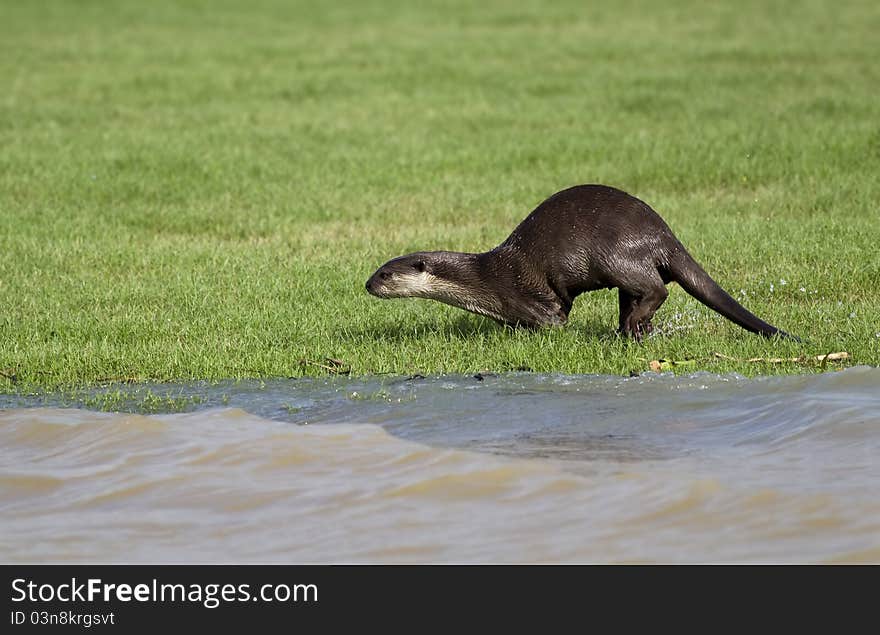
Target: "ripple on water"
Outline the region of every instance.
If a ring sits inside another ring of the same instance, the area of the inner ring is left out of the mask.
[[[880,562],[880,393],[879,369],[856,368],[823,375],[764,378],[652,375],[635,378],[517,374],[468,378],[309,380],[180,385],[171,390],[197,393],[204,407],[190,413],[147,416],[46,407],[0,410],[0,557],[3,561],[202,562],[671,561]]]

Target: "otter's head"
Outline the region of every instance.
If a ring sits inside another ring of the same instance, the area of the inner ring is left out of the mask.
[[[366,284],[366,288],[369,293],[380,298],[417,297],[433,297],[436,278],[433,272],[434,256],[429,252],[420,252],[395,258],[382,265],[369,279]]]
[[[432,299],[504,322],[500,302],[481,272],[478,254],[443,251],[419,252],[392,259],[380,267],[365,284],[369,293],[380,298],[391,298],[414,297]]]

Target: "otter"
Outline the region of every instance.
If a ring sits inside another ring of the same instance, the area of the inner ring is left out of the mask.
[[[669,295],[665,285],[674,281],[700,302],[746,330],[767,337],[778,336],[798,339],[756,317],[729,295],[696,262],[658,214],[640,199],[610,186],[591,184],[571,187],[549,197],[528,215],[502,244],[485,253],[463,253],[444,251],[417,252],[395,258],[382,265],[366,282],[366,291],[379,298],[415,297],[429,298],[482,315],[508,326],[534,328],[565,325],[574,299],[583,292],[617,287],[619,295],[619,333],[639,341],[652,330],[652,317]]]

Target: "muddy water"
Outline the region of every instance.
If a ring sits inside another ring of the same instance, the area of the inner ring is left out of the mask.
[[[0,396],[0,562],[24,562],[880,562],[880,369],[856,368],[820,375],[754,379],[713,375],[636,377],[513,375],[422,379],[295,380],[140,387],[188,403],[192,412],[152,415],[93,412],[56,399]]]

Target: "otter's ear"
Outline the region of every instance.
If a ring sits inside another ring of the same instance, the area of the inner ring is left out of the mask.
[[[413,266],[417,271],[422,272],[426,271],[426,264],[423,260],[419,260],[415,262],[414,261]]]

